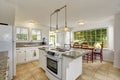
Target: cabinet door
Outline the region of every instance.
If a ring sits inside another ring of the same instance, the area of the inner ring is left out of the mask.
[[[26,60],[27,62],[39,59],[39,50],[36,48],[27,48],[26,51]]]
[[[41,49],[39,55],[40,53],[39,58],[40,67],[45,70],[46,70],[46,52],[42,50]]]
[[[38,60],[39,58],[39,49],[36,49],[32,51],[32,59],[34,60]]]
[[[27,48],[26,51],[26,62],[32,61],[32,56],[33,50]]]
[[[17,51],[16,52],[17,56],[16,54],[17,57],[16,62],[17,60],[17,64],[25,63],[26,61],[26,55],[25,51],[19,51],[21,50]]]

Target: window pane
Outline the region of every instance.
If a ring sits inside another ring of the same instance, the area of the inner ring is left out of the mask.
[[[107,47],[107,29],[98,29],[94,30],[88,30],[84,31],[74,32],[74,40],[79,40],[80,42],[87,41],[90,47],[91,46],[95,46],[96,43],[102,43],[103,41],[104,45],[104,48]]]
[[[20,34],[20,28],[17,28],[16,31],[17,34]]]
[[[16,35],[16,40],[28,40],[28,30],[29,29],[25,28],[19,27],[21,28],[16,28],[16,32],[17,30]]]
[[[41,31],[38,29],[32,29],[32,40],[41,40]]]

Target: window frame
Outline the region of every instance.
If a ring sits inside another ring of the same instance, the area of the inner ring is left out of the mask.
[[[30,38],[29,28],[25,27],[17,27],[15,28],[16,30],[16,41],[19,42],[27,42],[31,39]],[[27,36],[28,34],[28,39],[26,40],[17,40],[17,28],[23,29],[27,29],[28,33]]]
[[[107,41],[106,39],[107,43],[106,41],[106,47],[103,48],[105,49],[109,48],[109,40],[108,31],[108,27],[103,27],[101,28],[89,29],[76,31],[73,32],[73,37],[74,39],[73,40],[75,41],[75,36],[76,38],[75,34],[75,32],[82,32],[89,31],[97,30],[102,29],[100,30],[105,29],[106,29],[106,33]],[[80,37],[76,37],[79,39],[80,39]],[[96,35],[96,31],[95,31],[95,35]],[[95,41],[96,41],[96,40],[95,39]],[[93,42],[93,41],[92,40],[92,42]]]
[[[36,42],[42,41],[42,30],[38,28],[32,28],[31,31],[31,41]],[[32,37],[32,30],[40,30],[40,40],[33,40]]]
[[[57,43],[57,34],[53,32],[54,33],[49,33],[49,44],[52,45],[56,45]],[[50,36],[52,35],[56,36],[55,37],[54,43],[52,44],[50,44],[51,39]]]

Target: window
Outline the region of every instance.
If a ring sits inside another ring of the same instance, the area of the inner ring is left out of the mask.
[[[70,32],[65,32],[65,44],[70,44]]]
[[[37,41],[41,40],[41,31],[38,29],[32,29],[32,40],[37,40]]]
[[[49,44],[55,45],[56,43],[56,33],[53,33],[49,34]]]
[[[20,28],[16,28],[16,40],[24,40],[22,41],[27,40],[28,40],[28,29],[27,28],[23,28],[19,27]]]
[[[103,47],[106,48],[107,46],[107,29],[98,29],[94,30],[90,30],[82,31],[74,32],[74,40],[81,41],[79,42],[87,41],[89,45],[90,46],[94,46],[99,43],[100,45],[103,41]]]

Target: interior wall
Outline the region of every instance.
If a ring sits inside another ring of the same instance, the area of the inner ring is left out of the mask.
[[[12,25],[8,27],[13,27],[14,28],[15,14],[15,6],[12,4],[7,1],[9,0],[0,0],[0,23],[5,23],[9,25]],[[13,55],[14,51],[12,51],[12,53],[8,55],[10,55],[9,58],[10,56],[9,65],[10,63],[9,68],[9,74],[8,72],[9,76],[9,79],[11,80],[13,76],[15,73],[14,68],[15,70],[14,61],[14,53]],[[11,50],[13,46],[14,47],[14,44],[12,44]],[[14,32],[13,30],[12,32]],[[14,48],[12,49],[14,50]],[[14,39],[13,38],[13,40],[14,40]]]
[[[14,5],[11,4],[5,0],[0,0],[0,23],[5,23],[10,25],[14,25],[15,15],[15,9]]]
[[[115,19],[114,28],[114,47],[115,51],[120,50],[120,13],[119,13],[115,15]]]

